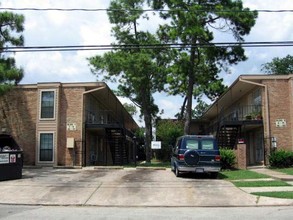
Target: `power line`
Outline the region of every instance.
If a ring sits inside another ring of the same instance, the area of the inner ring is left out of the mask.
[[[111,11],[115,11],[119,12],[120,11],[125,12],[125,11],[129,12],[133,11],[154,12],[163,12],[174,11],[178,11],[178,9],[175,10],[171,9],[141,9],[143,10],[137,9],[114,9],[94,8],[93,9],[87,8],[18,8],[4,7],[0,7],[0,11],[51,11],[55,11],[72,12],[76,11],[87,12],[94,12],[105,11],[107,12]],[[260,13],[292,13],[293,9],[272,10],[264,9],[254,9],[256,10],[251,9],[252,11],[256,11]],[[247,11],[237,10],[215,10],[215,12],[231,12],[240,13],[244,13]],[[198,12],[204,12],[208,11],[204,9],[199,9],[197,10],[193,10],[191,11]],[[180,11],[186,11],[188,10],[180,9]]]
[[[179,43],[177,44],[143,44],[137,45],[139,44],[115,45],[75,45],[53,46],[38,46],[16,47],[5,47],[0,50],[2,52],[8,53],[39,52],[48,52],[65,51],[63,52],[70,51],[87,51],[91,50],[102,51],[121,50],[144,49],[171,49],[190,48],[195,47],[199,48],[218,47],[237,47],[237,46],[254,48],[261,47],[265,48],[266,47],[293,47],[293,41],[278,41],[274,42],[270,42],[241,42],[243,43],[235,42],[222,42],[210,43],[188,44]]]

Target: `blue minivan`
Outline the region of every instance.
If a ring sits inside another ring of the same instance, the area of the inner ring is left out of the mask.
[[[177,138],[176,144],[172,149],[171,166],[171,170],[174,171],[177,178],[183,172],[206,173],[210,173],[213,178],[217,178],[218,174],[221,169],[221,158],[219,149],[217,143],[216,139],[212,136],[206,135],[185,135]]]

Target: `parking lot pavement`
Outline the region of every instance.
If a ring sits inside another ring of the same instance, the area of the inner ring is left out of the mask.
[[[23,179],[4,181],[0,182],[1,191],[0,204],[52,205],[77,205],[84,206],[88,205],[99,206],[140,207],[220,207],[247,206],[280,205],[293,205],[293,200],[276,199],[261,197],[260,198],[249,194],[236,187],[230,182],[223,180],[210,179],[204,176],[196,177],[193,175],[186,175],[181,178],[176,178],[174,174],[169,170],[114,169],[104,170],[96,169],[61,169],[43,168],[41,169],[23,169]]]

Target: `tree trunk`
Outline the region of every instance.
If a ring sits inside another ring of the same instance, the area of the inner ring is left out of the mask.
[[[145,140],[146,158],[146,162],[151,162],[151,150],[152,132],[152,122],[151,105],[151,101],[150,89],[149,91],[148,87],[143,87],[142,95],[141,99],[142,103],[142,106],[141,104],[144,119],[145,125]]]
[[[189,76],[188,85],[187,100],[186,111],[186,115],[184,127],[184,134],[186,135],[190,134],[190,127],[192,115],[192,105],[193,91],[193,87],[194,83],[193,76]]]
[[[145,108],[144,113],[145,129],[145,141],[146,157],[146,162],[151,162],[151,145],[152,133],[152,129],[151,116]]]
[[[187,96],[185,96],[184,100],[182,105],[180,114],[178,118],[179,120],[183,120],[184,119],[184,115],[186,111],[185,112],[186,108]]]
[[[193,93],[193,89],[195,82],[194,72],[195,60],[196,51],[195,47],[193,47],[191,48],[190,57],[190,66],[188,76],[188,85],[187,98],[186,115],[184,127],[184,134],[186,135],[190,134],[190,127],[192,116],[192,107]],[[196,40],[194,37],[193,40],[193,46],[196,42]]]

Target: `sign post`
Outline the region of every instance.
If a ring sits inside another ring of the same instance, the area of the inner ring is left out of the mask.
[[[161,141],[152,141],[151,144],[151,149],[153,150],[157,150],[161,149]],[[156,152],[155,151],[154,154],[156,160],[157,158]]]

